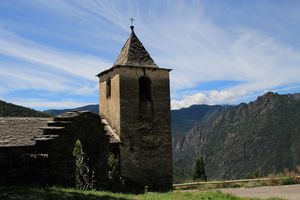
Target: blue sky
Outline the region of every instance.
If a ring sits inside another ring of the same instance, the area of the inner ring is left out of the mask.
[[[267,91],[274,91],[282,94],[300,92],[300,1],[294,0],[230,0],[226,1],[214,0],[193,1],[189,0],[168,1],[164,0],[122,0],[118,1],[108,0],[13,0],[7,1],[0,1],[0,99],[40,110],[51,108],[72,108],[98,102],[98,80],[95,75],[104,70],[111,67],[130,33],[130,16],[135,18],[135,32],[155,61],[160,67],[172,68],[171,77],[171,88],[172,108],[176,109],[194,104],[236,104],[253,100]]]

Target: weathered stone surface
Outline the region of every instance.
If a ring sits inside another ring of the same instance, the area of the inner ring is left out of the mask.
[[[29,153],[25,150],[13,148],[15,149],[7,152],[0,152],[0,174],[1,172],[0,180],[0,184],[31,184],[46,185],[49,181],[49,174],[48,155],[44,154],[37,154]]]
[[[13,117],[1,117],[0,120],[0,147],[5,147],[5,146],[9,147],[14,146],[25,146],[34,145],[35,143],[34,138],[43,134],[43,130],[40,127],[46,126],[50,118],[33,118]]]
[[[126,186],[130,186],[143,188],[147,185],[150,190],[167,190],[172,188],[172,151],[170,121],[170,97],[169,74],[170,70],[158,68],[153,61],[133,32],[130,36],[123,48],[120,55],[112,68],[99,74],[100,80],[100,115],[107,120],[107,121],[119,136],[121,141],[120,148],[120,165],[121,175],[125,181]],[[112,91],[107,92],[108,88]],[[141,81],[142,77],[145,82]]]
[[[51,175],[56,178],[52,180],[53,184],[56,184],[68,186],[75,186],[75,159],[73,155],[73,151],[76,140],[80,140],[82,145],[83,151],[86,155],[88,159],[88,165],[90,169],[90,174],[87,176],[94,176],[95,183],[100,187],[104,187],[107,183],[107,160],[109,149],[109,136],[104,129],[104,126],[101,122],[100,116],[90,112],[82,111],[74,111],[65,113],[54,118],[54,122],[68,121],[72,123],[63,123],[64,127],[64,134],[61,134],[53,143],[50,156]]]
[[[3,139],[7,138],[11,140],[13,134],[15,134],[17,139],[20,138],[20,142],[10,142],[11,146],[0,147],[0,163],[0,172],[2,175],[0,179],[0,183],[8,183],[40,184],[70,186],[75,186],[76,170],[75,159],[73,155],[73,151],[76,140],[80,140],[82,144],[84,152],[88,159],[88,166],[90,170],[89,176],[94,179],[94,183],[99,187],[105,188],[107,184],[107,159],[109,151],[109,139],[110,135],[105,131],[99,115],[93,113],[82,111],[73,111],[54,117],[53,122],[48,119],[30,118],[1,119],[1,126],[11,128],[8,130],[0,129],[0,132]],[[26,147],[15,148],[20,144]],[[29,144],[32,148],[28,149]],[[42,179],[39,181],[38,176]]]
[[[133,66],[148,67],[152,67],[157,68],[157,66],[154,62],[150,55],[144,47],[143,45],[135,34],[133,30],[130,36],[127,40],[113,66],[123,65],[126,66]]]
[[[121,84],[120,82],[121,104],[121,139],[122,143],[121,148],[121,170],[123,176],[135,182],[141,183],[148,186],[151,190],[163,190],[172,186],[172,149],[171,142],[170,119],[170,107],[169,84],[169,75],[168,71],[162,70],[157,70],[137,69],[128,70],[124,69],[120,70]],[[151,87],[152,99],[147,102],[140,101],[139,92],[139,78],[145,75],[151,79]]]
[[[110,144],[117,144],[121,143],[120,137],[116,132],[110,125],[106,120],[107,119],[102,118],[101,121],[101,122],[104,126],[104,130],[106,131],[107,136],[109,136],[110,142]]]

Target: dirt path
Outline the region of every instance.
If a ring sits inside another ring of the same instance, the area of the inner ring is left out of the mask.
[[[273,197],[277,197],[289,200],[300,200],[300,183],[296,185],[275,186],[258,187],[252,188],[234,188],[220,189],[220,191],[227,193],[231,193],[237,196],[244,197],[268,198]]]

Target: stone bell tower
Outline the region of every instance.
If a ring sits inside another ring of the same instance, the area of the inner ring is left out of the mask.
[[[151,190],[167,190],[172,189],[172,151],[170,121],[170,92],[169,75],[170,69],[160,68],[157,66],[136,35],[133,26],[131,26],[131,33],[120,53],[117,59],[111,68],[102,72],[98,75],[100,79],[100,116],[106,120],[119,137],[121,142],[119,146],[120,154],[120,172],[125,182],[135,187],[143,188],[146,186]]]

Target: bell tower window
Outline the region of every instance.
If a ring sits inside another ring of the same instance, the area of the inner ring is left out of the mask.
[[[111,97],[111,78],[108,78],[106,82],[106,96],[107,98]]]
[[[150,101],[152,100],[151,91],[151,79],[147,76],[143,76],[139,78],[139,97],[140,101]]]

